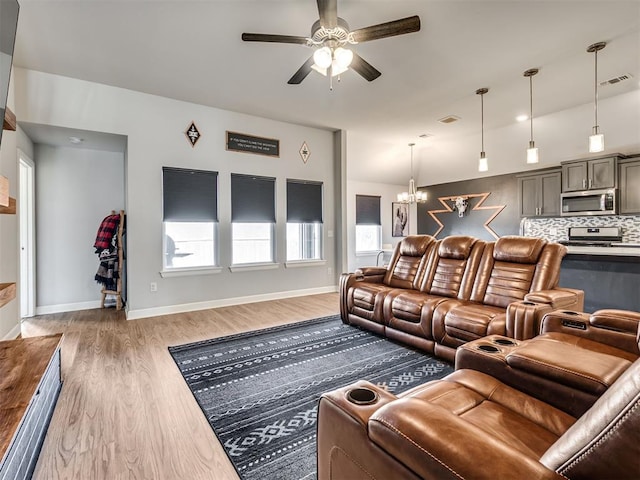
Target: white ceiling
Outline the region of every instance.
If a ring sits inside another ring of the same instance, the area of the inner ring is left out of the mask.
[[[418,14],[422,22],[421,32],[359,44],[353,48],[383,74],[371,84],[350,70],[330,92],[327,78],[313,72],[298,86],[287,85],[287,80],[313,52],[305,46],[241,42],[242,31],[306,36],[318,15],[315,0],[211,0],[207,1],[113,0],[19,0],[21,7],[14,62],[17,66],[112,85],[162,96],[285,121],[331,129],[344,129],[365,154],[349,156],[350,167],[362,180],[404,184],[408,170],[408,142],[417,142],[416,162],[420,162],[427,152],[437,152],[445,158],[450,146],[462,142],[473,142],[474,156],[479,150],[480,100],[474,91],[482,86],[491,88],[485,99],[485,138],[492,131],[516,131],[515,115],[529,111],[529,84],[522,72],[531,67],[541,68],[534,80],[534,118],[583,106],[588,111],[587,128],[593,124],[593,55],[586,52],[587,45],[601,40],[609,43],[598,56],[600,81],[623,74],[633,74],[632,80],[599,89],[601,100],[640,89],[640,1],[528,1],[338,0],[338,14],[354,29]],[[445,126],[436,120],[453,113],[463,119]],[[528,140],[528,126],[520,125],[524,147]],[[439,164],[437,169],[460,168],[455,162]],[[399,169],[388,158],[399,155]],[[417,137],[425,132],[434,136],[425,141]]]

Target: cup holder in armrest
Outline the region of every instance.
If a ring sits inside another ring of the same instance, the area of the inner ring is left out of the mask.
[[[536,303],[529,301],[522,301],[521,304],[529,306],[533,306],[537,305]]]
[[[351,402],[358,405],[369,405],[375,403],[378,399],[378,394],[374,391],[370,389],[366,388],[355,388],[348,391],[347,395],[347,399]]]
[[[483,345],[479,345],[477,348],[483,351],[491,353],[496,353],[500,351],[497,347],[491,345],[481,344]]]
[[[565,315],[577,316],[580,315],[578,312],[572,311],[562,311],[561,313]]]
[[[517,345],[517,343],[509,339],[505,338],[496,338],[498,339],[494,339],[493,342],[500,345],[510,346]]]

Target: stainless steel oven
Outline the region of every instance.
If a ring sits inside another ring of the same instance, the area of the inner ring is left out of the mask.
[[[612,189],[592,190],[562,193],[561,196],[561,216],[581,216],[604,215],[613,215],[617,214],[617,190],[613,187]]]

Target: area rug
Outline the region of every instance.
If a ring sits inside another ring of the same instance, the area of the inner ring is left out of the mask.
[[[168,348],[195,398],[242,479],[313,480],[316,476],[316,418],[318,401],[322,393],[365,379],[394,393],[399,393],[430,380],[441,378],[453,370],[450,365],[440,360],[373,334],[342,323],[338,315],[324,318]]]

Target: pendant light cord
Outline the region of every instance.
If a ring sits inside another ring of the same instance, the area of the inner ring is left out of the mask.
[[[483,100],[484,94],[481,94],[481,145],[481,151],[484,152],[484,118],[483,111],[484,113]]]
[[[598,50],[594,51],[595,56],[595,60],[594,65],[595,65],[594,72],[594,96],[595,100],[594,105],[594,112],[595,122],[594,126],[597,127],[598,125],[598,94],[597,71],[598,69],[597,64],[598,54]]]
[[[532,75],[529,76],[530,84],[530,142],[534,141],[533,140],[533,109],[532,104],[533,106],[532,95]]]

